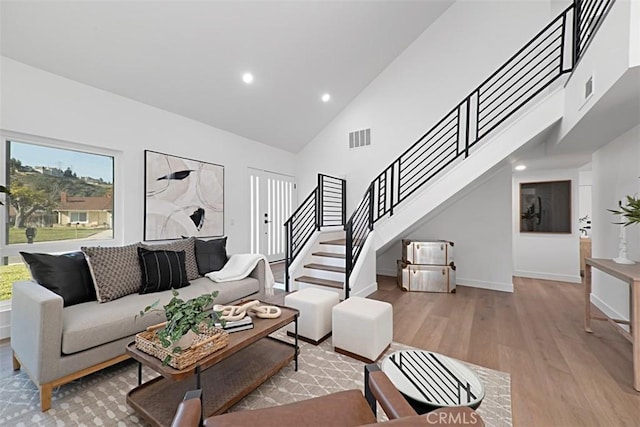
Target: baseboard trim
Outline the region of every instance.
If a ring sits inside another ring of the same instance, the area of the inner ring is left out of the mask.
[[[471,279],[460,278],[456,278],[456,285],[461,286],[471,287],[484,289],[497,291],[513,293],[514,288],[512,283],[503,283],[497,282],[483,281]]]
[[[512,283],[506,283],[494,282],[479,280],[456,277],[456,285],[471,287],[504,292],[508,292],[512,293],[514,288]],[[397,271],[391,271],[388,269],[379,269],[376,273],[380,275],[389,276],[395,278],[397,277]]]
[[[592,293],[590,297],[590,300],[592,304],[604,313],[610,318],[628,320],[628,317],[623,315],[619,313],[596,295]],[[628,325],[621,325],[619,326],[628,330]]]
[[[376,292],[378,287],[377,282],[375,282],[371,284],[362,289],[361,289],[356,292],[352,292],[349,296],[355,296],[366,297]]]
[[[545,280],[559,281],[563,282],[576,283],[582,283],[582,278],[578,275],[567,275],[547,273],[515,270],[512,275],[516,276],[530,278]]]
[[[378,268],[376,272],[379,276],[380,275],[395,277],[397,276],[397,269]]]

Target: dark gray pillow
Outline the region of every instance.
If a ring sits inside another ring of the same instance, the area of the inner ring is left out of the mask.
[[[86,260],[82,252],[75,252],[59,255],[19,252],[29,267],[33,280],[62,297],[65,307],[90,301],[96,301],[96,296],[94,286]]]
[[[215,239],[205,241],[205,240],[196,239],[195,246],[195,251],[198,270],[201,275],[214,271],[218,271],[223,268],[227,261],[227,256],[226,247],[227,237]]]
[[[142,272],[142,284],[139,293],[143,294],[168,290],[174,288],[181,288],[189,285],[185,264],[185,251],[174,251],[160,250],[154,251],[139,247],[138,250],[139,259]]]

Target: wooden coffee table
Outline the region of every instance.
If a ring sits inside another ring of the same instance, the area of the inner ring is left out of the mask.
[[[163,365],[161,360],[137,349],[133,341],[126,348],[126,353],[139,362],[138,373],[138,386],[128,393],[127,402],[136,412],[153,426],[170,426],[179,403],[183,399],[185,392],[195,389],[202,389],[202,407],[203,417],[223,413],[293,360],[297,371],[298,342],[297,331],[298,310],[281,306],[282,315],[275,319],[264,319],[253,317],[254,329],[231,333],[228,346],[209,355],[187,368],[179,370]],[[292,322],[295,323],[295,340],[293,344],[267,336]],[[142,383],[142,365],[152,369],[161,375],[145,383]]]

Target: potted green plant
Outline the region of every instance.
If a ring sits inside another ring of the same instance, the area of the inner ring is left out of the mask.
[[[619,209],[606,209],[610,212],[623,218],[623,222],[616,223],[626,226],[639,223],[640,223],[640,199],[638,198],[627,195],[626,198],[626,203],[623,207],[622,201],[619,202]]]
[[[154,331],[162,347],[170,349],[172,354],[179,353],[191,346],[203,325],[209,328],[213,327],[215,322],[224,326],[225,320],[220,318],[220,313],[209,309],[218,294],[218,290],[186,301],[180,298],[178,291],[172,290],[172,299],[161,309],[157,308],[159,304],[159,300],[148,306],[139,312],[140,317],[152,312],[164,312],[167,321]],[[163,362],[167,364],[171,359],[170,353]]]
[[[628,258],[627,253],[626,227],[630,225],[640,223],[640,199],[634,196],[627,195],[625,205],[620,201],[618,202],[619,208],[617,209],[606,209],[610,212],[621,217],[622,221],[614,223],[621,225],[619,238],[620,240],[618,257],[614,258],[613,261],[619,264],[634,264],[636,263]]]

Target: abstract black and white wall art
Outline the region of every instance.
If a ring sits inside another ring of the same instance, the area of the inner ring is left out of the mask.
[[[178,239],[184,236],[209,237],[224,235],[224,166],[145,150],[145,202],[144,241],[157,240]]]

